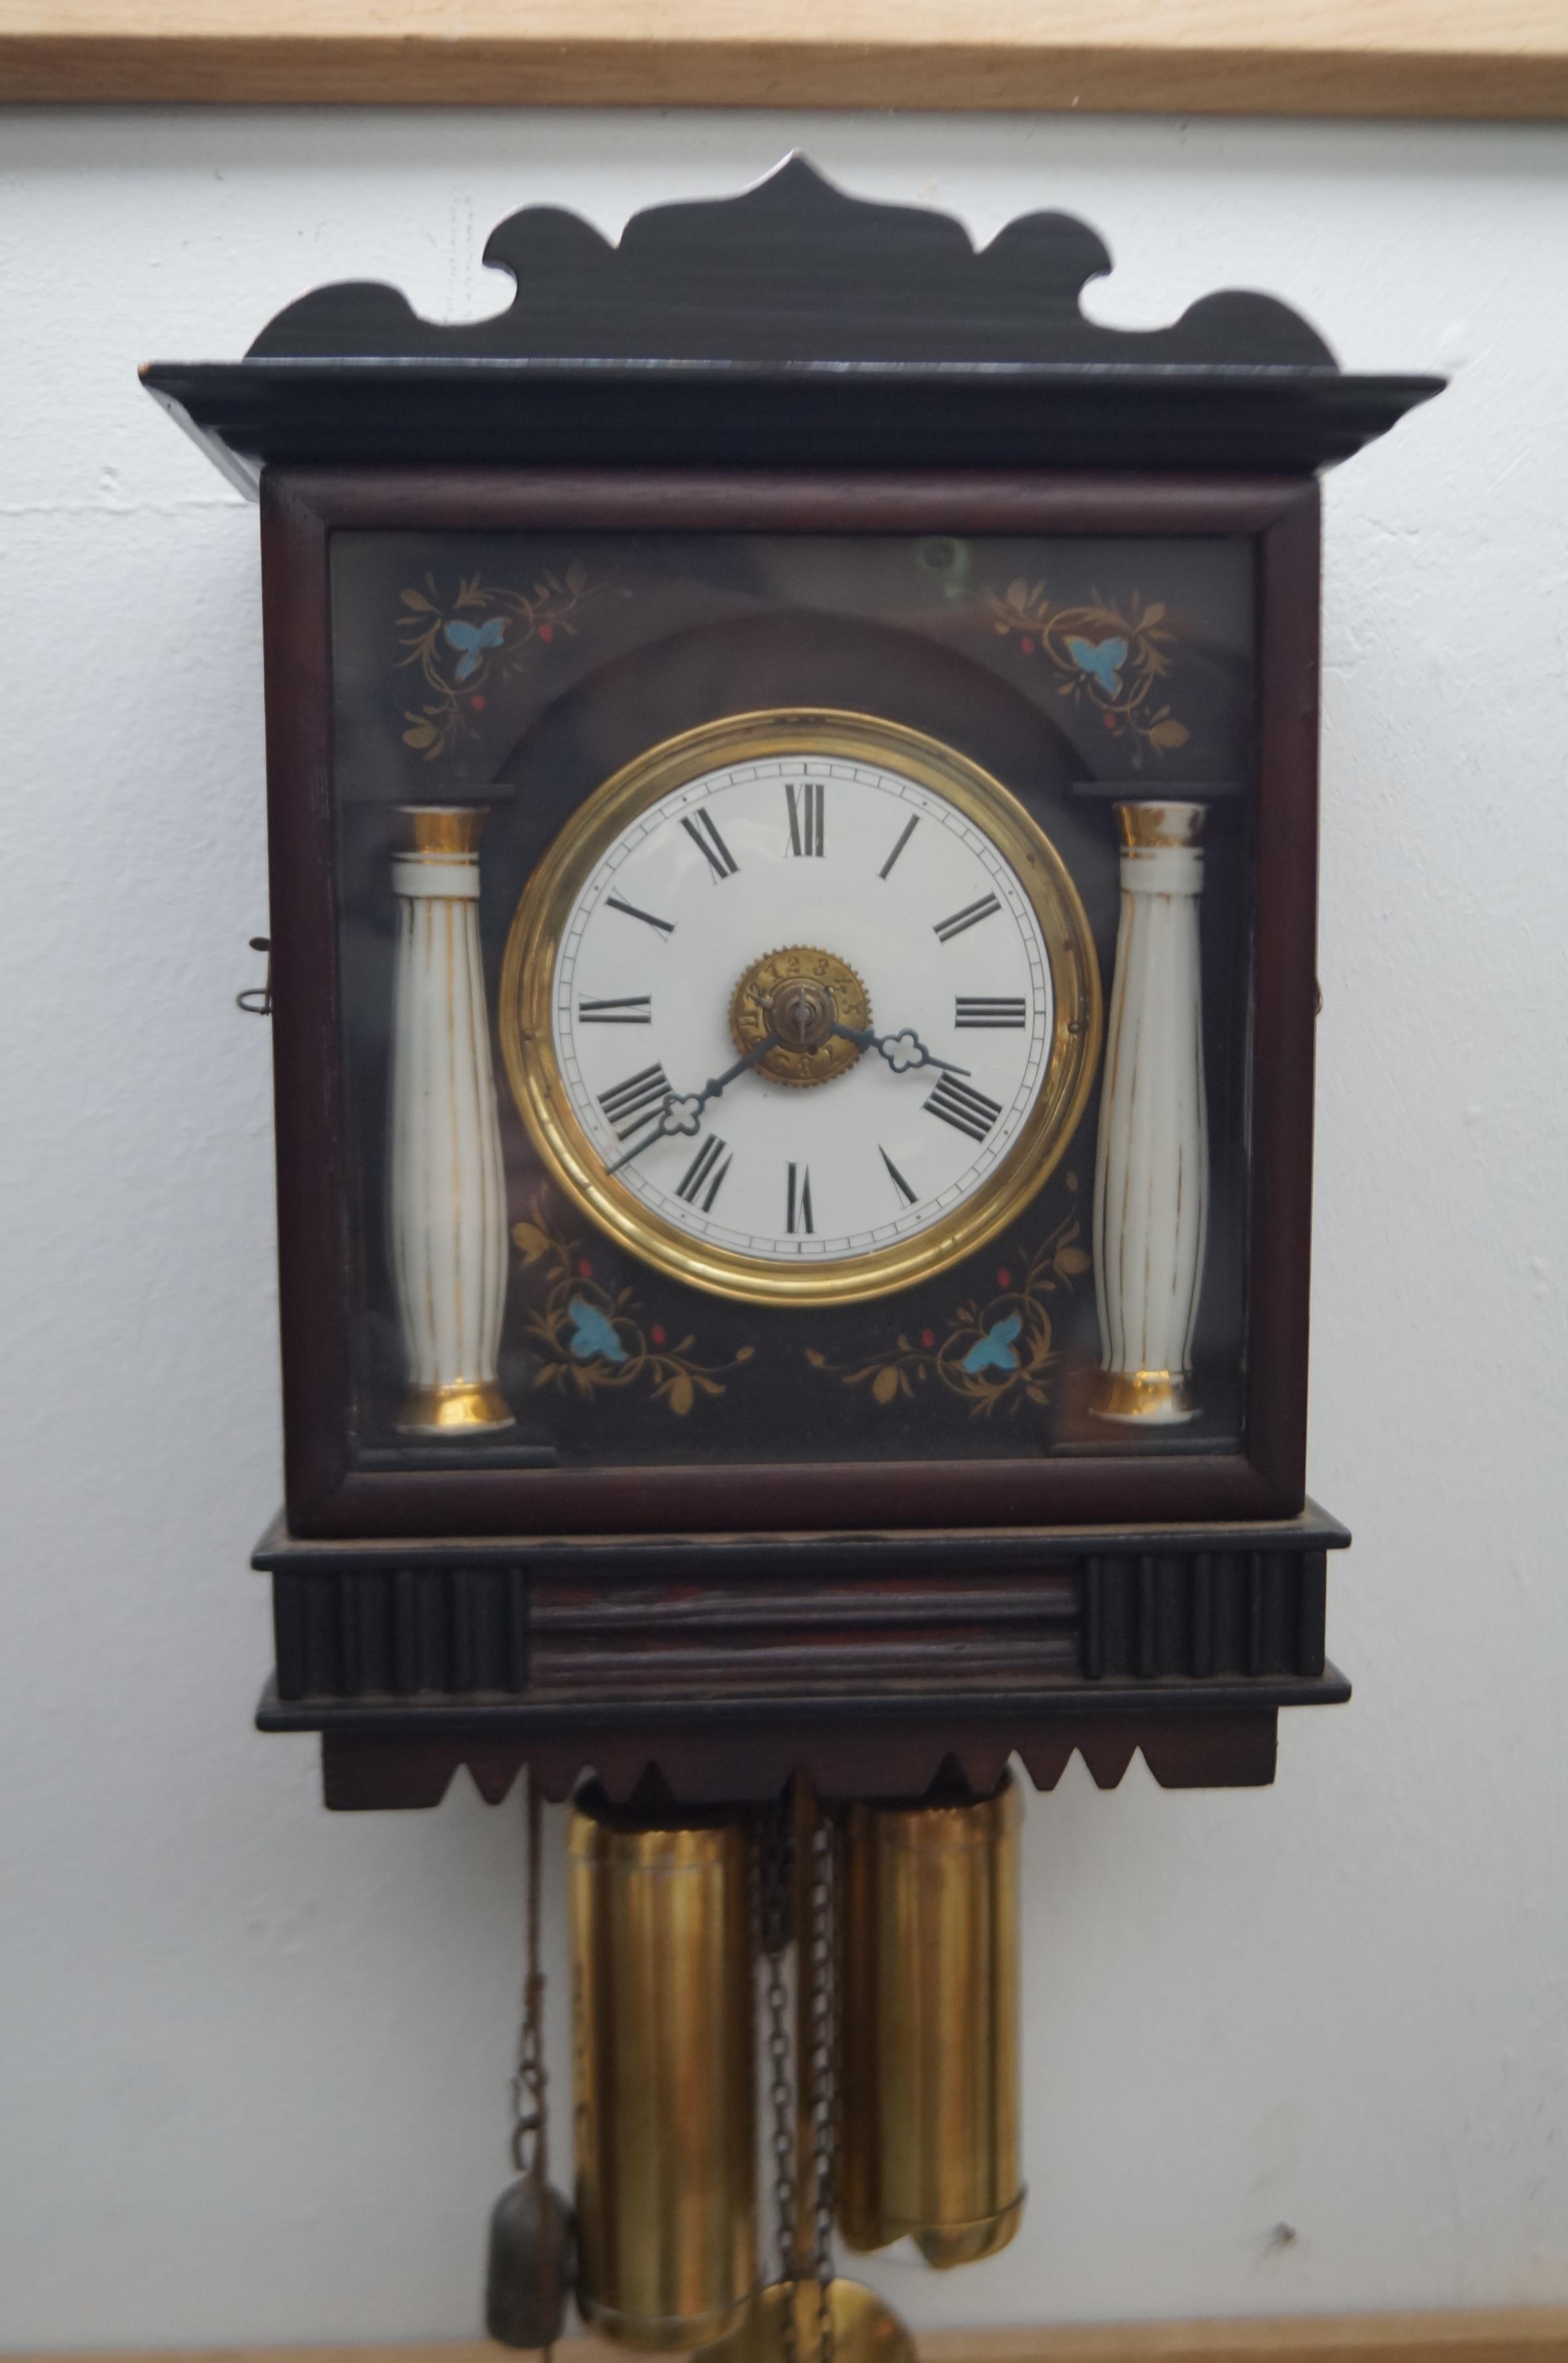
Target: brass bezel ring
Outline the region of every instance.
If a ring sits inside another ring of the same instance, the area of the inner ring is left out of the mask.
[[[512,919],[502,964],[498,1011],[501,1048],[513,1097],[547,1171],[599,1226],[654,1268],[706,1292],[753,1304],[807,1306],[863,1302],[911,1287],[969,1256],[1016,1218],[1059,1161],[1084,1112],[1100,1052],[1103,1004],[1098,959],[1085,908],[1060,854],[1017,798],[975,761],[923,733],[874,716],[818,707],[766,709],[703,724],[648,749],[606,780],[563,826],[529,880]],[[638,814],[703,772],[764,757],[796,754],[878,764],[945,799],[984,832],[1011,868],[1039,922],[1054,983],[1053,1042],[1044,1078],[1021,1133],[986,1183],[941,1224],[887,1247],[809,1266],[777,1266],[694,1239],[647,1207],[606,1169],[574,1112],[561,1080],[553,1037],[554,977],[564,927],[581,888],[616,837]]]

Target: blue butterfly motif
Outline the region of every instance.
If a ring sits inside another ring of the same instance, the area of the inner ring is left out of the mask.
[[[1018,1337],[1022,1325],[1021,1315],[1014,1311],[997,1321],[963,1358],[961,1368],[966,1373],[977,1375],[994,1369],[1007,1373],[1018,1368],[1018,1357],[1013,1341]]]
[[[500,647],[503,641],[505,617],[492,617],[477,627],[459,620],[447,621],[444,627],[445,637],[449,646],[463,652],[456,668],[456,679],[460,682],[469,678],[480,667],[483,652]]]
[[[1120,694],[1122,685],[1120,668],[1126,662],[1129,643],[1121,637],[1108,638],[1096,645],[1079,637],[1069,636],[1066,642],[1068,652],[1080,671],[1090,675],[1112,698]]]
[[[614,1364],[624,1364],[629,1358],[610,1319],[580,1295],[569,1300],[568,1310],[575,1325],[568,1342],[573,1358],[586,1360],[600,1355]]]

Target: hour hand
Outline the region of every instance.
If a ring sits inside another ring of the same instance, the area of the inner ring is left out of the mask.
[[[661,1138],[695,1136],[701,1128],[703,1109],[743,1072],[752,1067],[778,1044],[779,1036],[771,1030],[718,1077],[710,1078],[701,1091],[690,1094],[667,1093],[658,1111],[657,1122],[618,1159],[605,1169],[607,1173],[614,1174]]]
[[[862,1048],[875,1049],[884,1058],[894,1072],[902,1072],[925,1067],[935,1067],[952,1074],[966,1075],[969,1070],[936,1057],[927,1049],[918,1034],[911,1028],[905,1028],[895,1034],[879,1035],[871,1029],[856,1029],[840,1025],[834,1029],[837,1034]]]
[[[702,1110],[712,1087],[709,1092],[686,1094],[668,1093],[662,1103],[655,1121],[624,1153],[605,1168],[607,1174],[614,1174],[661,1139],[695,1135],[701,1128]]]

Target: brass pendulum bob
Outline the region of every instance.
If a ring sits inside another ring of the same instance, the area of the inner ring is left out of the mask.
[[[916,2363],[915,2341],[904,2323],[874,2291],[856,2280],[835,2274],[828,2284],[829,2328],[823,2338],[819,2286],[810,2280],[769,2283],[759,2294],[741,2329],[703,2353],[724,2363],[783,2363],[791,2357],[807,2363]],[[792,2310],[794,2325],[792,2340],[787,2329],[787,2303]]]
[[[561,2334],[575,2268],[575,2235],[571,2208],[547,2180],[547,2076],[542,2050],[544,1978],[539,1967],[540,1800],[531,1779],[527,1781],[527,1963],[523,2028],[514,2085],[513,2161],[520,2172],[496,2202],[491,2218],[485,2303],[487,2331],[492,2339],[516,2348],[547,2350]]]
[[[789,1825],[783,1814],[758,1817],[757,1939],[766,1981],[770,2109],[780,2278],[761,2290],[737,2329],[704,2351],[704,2363],[915,2363],[915,2345],[906,2326],[874,2291],[833,2271],[833,2221],[837,2124],[836,2028],[837,2002],[836,1865],[833,1827],[804,1779],[797,1776],[793,1794],[794,1894],[791,1913]],[[797,1999],[793,2080],[789,2074],[790,2047],[783,1961],[792,1916],[795,1933]]]

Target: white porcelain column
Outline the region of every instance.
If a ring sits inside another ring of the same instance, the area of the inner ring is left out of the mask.
[[[1099,1417],[1129,1423],[1173,1424],[1190,1419],[1198,1409],[1190,1392],[1190,1353],[1202,1278],[1209,1180],[1208,1124],[1204,1078],[1198,912],[1203,879],[1203,804],[1130,800],[1113,807],[1121,836],[1120,920],[1104,1065],[1094,1209],[1095,1267],[1103,1368],[1091,1403]]]
[[[513,1416],[495,1384],[507,1270],[504,1189],[478,925],[479,842],[487,815],[485,806],[402,806],[404,829],[391,869],[399,920],[393,990],[387,1233],[409,1381],[396,1424],[408,1434],[452,1437],[509,1427]]]

